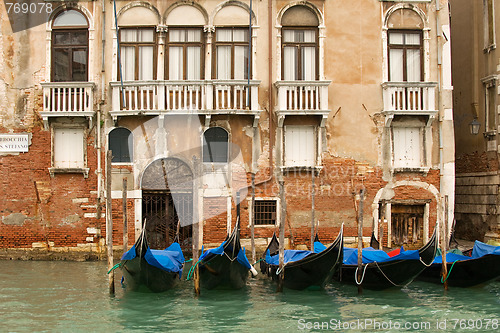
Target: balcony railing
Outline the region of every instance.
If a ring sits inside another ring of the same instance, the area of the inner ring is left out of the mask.
[[[250,88],[247,81],[241,80],[222,81],[218,80],[186,80],[184,81],[127,81],[122,84],[118,82],[111,82],[112,92],[112,109],[111,113],[113,117],[119,116],[140,114],[197,113],[203,114],[220,113],[258,113],[258,91],[259,81],[250,81]]]
[[[43,119],[46,128],[48,128],[48,119],[51,117],[69,116],[74,117],[88,117],[91,121],[94,114],[94,109],[93,92],[95,85],[93,82],[42,82],[41,84],[43,91],[43,109],[40,113]]]
[[[328,101],[328,87],[331,81],[277,81],[275,84],[278,90],[278,112],[283,112],[292,114],[295,113],[299,114],[308,113],[312,114],[329,112]]]
[[[86,116],[94,112],[93,107],[93,96],[94,82],[48,82],[46,83],[41,83],[43,90],[43,112],[55,116],[59,116],[64,114],[74,116],[83,115],[81,116]]]
[[[386,82],[382,84],[383,91],[384,111],[388,112],[405,113],[420,113],[433,112],[437,110],[435,100],[435,90],[438,83],[430,82]]]

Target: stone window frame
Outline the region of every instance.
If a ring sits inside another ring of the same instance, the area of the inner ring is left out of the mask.
[[[87,157],[87,150],[88,128],[85,123],[59,123],[55,122],[50,125],[51,137],[51,166],[48,170],[51,177],[55,177],[55,174],[70,174],[79,173],[83,174],[84,178],[88,178],[89,172]],[[83,148],[83,161],[84,165],[83,168],[61,168],[55,166],[55,129],[63,129],[65,128],[69,129],[74,128],[83,129],[83,138],[82,142]]]
[[[96,73],[94,69],[95,49],[94,45],[95,33],[94,20],[92,15],[88,9],[81,4],[78,3],[70,5],[63,3],[55,8],[50,15],[46,24],[46,61],[45,82],[52,82],[52,30],[53,32],[52,26],[55,19],[61,12],[68,10],[77,10],[87,19],[88,25],[88,47],[87,54],[88,58],[87,65],[87,82],[94,82],[93,78]]]
[[[254,227],[261,229],[278,228],[280,224],[281,218],[281,202],[279,197],[254,197],[255,201],[276,201],[276,215],[275,224],[267,224],[259,225],[255,224]],[[248,205],[248,228],[250,228],[254,222],[254,208],[252,204],[252,200],[250,196],[248,199],[247,197]]]
[[[483,0],[483,16],[484,38],[484,47],[483,49],[485,53],[488,53],[495,49],[496,49],[496,38],[495,15],[495,9],[494,0]]]
[[[484,115],[485,119],[484,134],[485,137],[494,137],[497,133],[498,116],[497,113],[497,99],[498,79],[497,75],[491,75],[481,79],[484,89]],[[493,92],[493,94],[490,93]],[[493,122],[490,121],[493,120]]]

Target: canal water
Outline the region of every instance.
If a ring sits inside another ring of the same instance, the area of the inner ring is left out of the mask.
[[[194,297],[192,282],[185,280],[186,273],[175,289],[160,294],[144,293],[127,293],[119,286],[120,270],[116,271],[116,295],[110,298],[107,288],[106,262],[62,262],[0,261],[0,332],[7,332],[241,332],[277,332],[281,333],[313,331],[362,332],[428,332],[459,331],[467,332],[500,332],[500,281],[479,288],[452,289],[445,294],[442,287],[417,281],[405,288],[378,292],[365,290],[362,296],[357,296],[357,289],[352,286],[329,285],[324,291],[298,291],[286,290],[278,295],[273,283],[262,278],[250,279],[246,289],[235,291],[224,290],[202,291],[201,297]]]

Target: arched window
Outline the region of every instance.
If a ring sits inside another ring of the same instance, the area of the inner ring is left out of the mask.
[[[63,11],[56,16],[52,25],[52,82],[58,82],[83,81],[88,81],[88,22],[85,16],[77,10],[70,9]]]
[[[212,162],[221,163],[228,163],[228,132],[224,129],[220,127],[214,127],[206,130],[203,136],[203,161],[208,163]]]
[[[109,134],[109,148],[112,152],[112,163],[131,163],[133,156],[133,136],[130,130],[123,128],[117,128],[112,130]]]
[[[307,80],[309,81],[318,79],[318,56],[319,52],[318,39],[318,28],[319,22],[317,16],[312,10],[305,6],[298,5],[290,8],[284,13],[281,21],[282,25],[282,79],[291,81],[302,80]]]

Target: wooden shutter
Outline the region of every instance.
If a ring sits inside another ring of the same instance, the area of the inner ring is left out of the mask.
[[[84,132],[84,128],[56,128],[54,131],[54,167],[59,168],[84,168],[84,152],[83,148]]]
[[[393,128],[394,152],[394,167],[421,167],[421,139],[420,128],[415,127],[415,128],[397,127]]]
[[[289,167],[298,166],[306,166],[310,167],[315,166],[316,149],[315,140],[315,130],[314,126],[285,126],[285,166]]]

